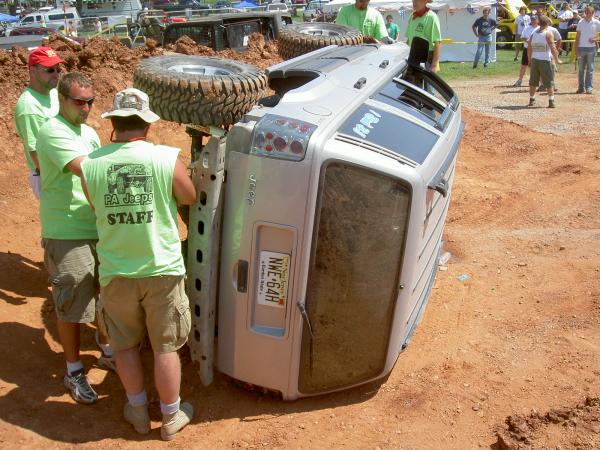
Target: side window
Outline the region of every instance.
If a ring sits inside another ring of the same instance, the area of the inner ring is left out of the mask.
[[[32,16],[28,16],[30,17],[25,17],[22,21],[23,24],[29,23],[33,23],[34,21],[34,17]]]

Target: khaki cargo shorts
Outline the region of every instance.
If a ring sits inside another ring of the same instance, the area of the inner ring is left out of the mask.
[[[108,337],[111,345],[116,352],[139,346],[147,331],[154,353],[164,353],[176,351],[186,343],[191,327],[191,317],[188,299],[184,291],[184,276],[155,276],[137,279],[120,277],[112,279],[108,285],[101,288],[101,306],[99,312],[99,326]]]
[[[49,274],[49,281],[52,287],[52,295],[57,316],[62,321],[72,323],[92,323],[95,319],[95,300],[99,289],[98,280],[96,246],[97,240],[70,240],[42,239],[42,246],[44,250],[44,262]]]

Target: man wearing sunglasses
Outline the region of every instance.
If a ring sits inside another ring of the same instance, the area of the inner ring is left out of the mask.
[[[39,130],[46,121],[58,113],[59,105],[56,87],[59,79],[60,65],[64,60],[60,58],[52,48],[46,47],[39,47],[30,53],[28,63],[30,82],[17,101],[14,115],[17,131],[23,143],[26,161],[29,171],[29,183],[35,196],[39,199],[40,188],[39,179],[39,166],[36,151],[36,143]]]
[[[64,351],[67,369],[63,382],[75,401],[88,404],[97,402],[97,395],[88,382],[80,357],[80,324],[94,322],[96,309],[95,298],[98,290],[96,243],[98,238],[95,215],[84,194],[81,182],[81,162],[87,155],[100,146],[100,140],[96,132],[85,124],[94,100],[94,95],[91,79],[80,73],[74,72],[62,76],[58,85],[59,101],[59,113],[44,124],[39,132],[36,146],[41,176],[40,215],[45,264],[49,274],[56,314],[59,339]]]

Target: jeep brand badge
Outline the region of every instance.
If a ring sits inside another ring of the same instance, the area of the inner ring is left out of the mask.
[[[257,181],[255,175],[251,174],[249,177],[249,183],[247,201],[249,206],[254,206],[255,202],[256,194],[256,185]]]
[[[375,124],[379,122],[381,115],[370,108],[369,112],[365,113],[358,123],[354,125],[353,130],[358,135],[363,139],[367,137],[367,136],[373,128],[373,124]]]

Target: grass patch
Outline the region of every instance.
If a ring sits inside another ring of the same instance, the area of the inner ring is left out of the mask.
[[[494,76],[512,75],[517,79],[520,65],[521,53],[519,55],[519,61],[514,62],[514,48],[509,49],[496,50],[496,61],[489,64],[487,68],[483,69],[483,60],[481,58],[477,69],[472,69],[472,61],[460,62],[444,62],[440,63],[440,70],[439,74],[446,80],[473,79],[477,79],[486,78]]]

